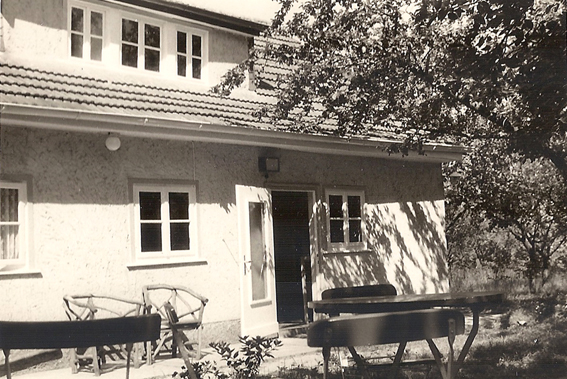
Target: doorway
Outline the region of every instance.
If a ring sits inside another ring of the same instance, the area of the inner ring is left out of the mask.
[[[307,322],[310,316],[305,303],[311,299],[311,290],[312,284],[310,254],[310,204],[308,192],[294,191],[278,191],[272,190],[272,204],[274,247],[276,289],[277,319],[279,323]]]

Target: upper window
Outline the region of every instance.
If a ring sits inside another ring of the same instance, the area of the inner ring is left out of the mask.
[[[147,70],[159,72],[161,59],[161,30],[160,26],[145,23],[134,20],[123,18],[121,30],[121,62],[123,66],[138,67],[142,67]]]
[[[203,36],[199,34],[190,33],[183,31],[177,31],[177,75],[185,77],[189,76],[194,79],[202,79],[203,61]]]
[[[102,61],[103,48],[104,16],[103,12],[84,7],[71,6],[69,27],[70,41],[70,52],[73,57],[88,59],[98,61]]]
[[[0,271],[10,270],[20,268],[26,265],[27,257],[26,222],[27,190],[26,183],[14,182],[0,181]]]
[[[195,205],[196,190],[194,185],[133,185],[135,207],[136,259],[148,259],[196,256],[196,214]]]
[[[364,240],[363,209],[364,199],[364,195],[362,191],[343,190],[329,190],[327,193],[328,215],[328,239],[330,250],[336,251],[361,249],[365,247]]]

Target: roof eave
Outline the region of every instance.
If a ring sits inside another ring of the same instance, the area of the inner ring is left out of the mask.
[[[424,146],[424,155],[413,151],[406,155],[388,153],[388,147],[401,142],[376,138],[352,138],[348,139],[334,136],[293,133],[281,131],[231,126],[201,121],[197,121],[92,112],[0,103],[0,120],[2,126],[26,127],[73,132],[100,133],[100,134],[115,133],[123,136],[175,140],[195,141],[248,146],[268,147],[314,153],[394,159],[437,163],[461,160],[465,151],[463,147],[443,144],[428,144]]]
[[[187,5],[173,3],[162,0],[111,0],[123,3],[152,10],[166,13],[180,17],[189,19],[207,24],[229,29],[253,36],[257,36],[269,26],[263,23],[239,18],[210,11]]]

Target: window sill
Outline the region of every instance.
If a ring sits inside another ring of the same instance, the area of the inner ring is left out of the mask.
[[[158,259],[154,260],[140,261],[128,264],[127,267],[130,270],[150,269],[155,268],[177,267],[186,266],[203,265],[207,265],[208,263],[206,259],[196,258],[188,258],[184,259]]]
[[[16,270],[12,270],[0,271],[0,280],[4,279],[33,278],[41,278],[42,276],[41,272],[39,270],[31,269],[14,269]]]
[[[373,251],[369,249],[354,249],[350,250],[345,250],[327,251],[323,252],[324,256],[343,255],[365,254],[373,253]]]

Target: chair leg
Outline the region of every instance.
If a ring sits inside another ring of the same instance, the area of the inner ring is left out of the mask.
[[[93,364],[93,368],[95,375],[96,376],[100,376],[100,367],[98,357],[98,349],[95,345],[95,347],[91,347],[88,349],[92,351],[92,353],[91,353]]]
[[[130,366],[130,362],[131,354],[133,347],[133,343],[127,343],[126,346],[127,355],[126,358],[126,379],[129,379]]]
[[[72,374],[76,374],[78,371],[78,366],[79,364],[76,350],[75,348],[71,348],[70,351],[69,359],[72,371]]]
[[[330,347],[323,347],[322,349],[323,359],[324,357],[323,368],[323,379],[327,379],[328,375],[329,367],[330,351]]]
[[[201,359],[201,349],[202,335],[202,331],[203,325],[199,326],[197,333],[198,334],[197,357],[196,359],[199,360]]]
[[[5,360],[6,374],[7,379],[11,379],[11,370],[9,357],[10,353],[10,349],[3,349],[3,352],[5,356]]]

